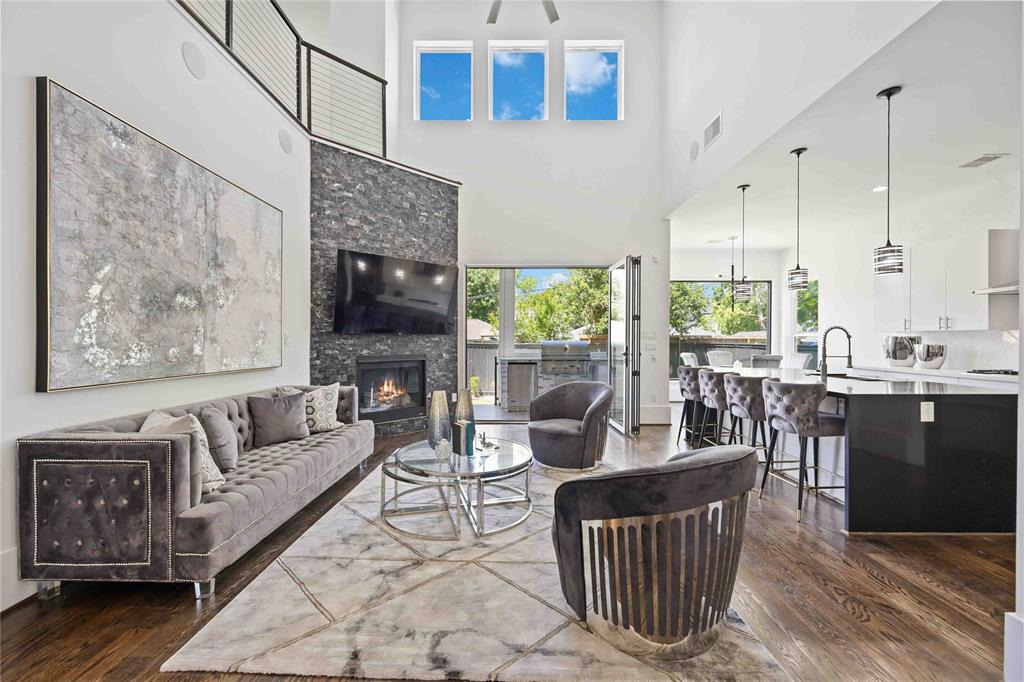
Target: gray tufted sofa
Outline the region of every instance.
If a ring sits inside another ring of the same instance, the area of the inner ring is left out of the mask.
[[[197,414],[207,404],[222,410],[236,428],[239,450],[238,468],[225,474],[226,482],[218,489],[203,495],[197,450],[190,434],[150,434],[138,432],[148,412],[18,439],[19,578],[40,581],[40,594],[60,580],[195,582],[197,598],[212,593],[214,577],[374,452],[374,423],[358,419],[355,387],[341,387],[337,416],[343,427],[302,439],[254,449],[253,424],[247,402],[248,395],[273,395],[274,389],[167,409],[172,415]]]

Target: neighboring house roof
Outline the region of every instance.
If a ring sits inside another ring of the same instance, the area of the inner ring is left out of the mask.
[[[471,318],[467,320],[466,338],[471,340],[476,339],[497,339],[497,330],[490,324],[482,320]]]

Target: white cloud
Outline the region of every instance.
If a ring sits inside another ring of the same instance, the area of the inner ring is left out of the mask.
[[[431,87],[426,85],[421,85],[421,92],[429,97],[430,99],[435,100],[439,99],[441,97],[441,93],[435,89]]]
[[[520,112],[516,109],[508,102],[502,102],[499,111],[495,117],[496,120],[512,120],[519,117]]]
[[[514,68],[518,68],[523,66],[525,62],[525,54],[520,52],[501,50],[497,50],[493,52],[494,63],[502,67]]]
[[[549,287],[565,282],[569,279],[567,274],[563,272],[555,272],[548,276],[547,281],[547,286]]]
[[[566,91],[572,95],[584,95],[591,94],[597,89],[611,83],[615,76],[616,66],[610,63],[603,53],[587,51],[569,52],[566,56]]]
[[[542,120],[544,116],[545,110],[545,104],[543,100],[536,105],[534,114],[531,118],[531,120]]]

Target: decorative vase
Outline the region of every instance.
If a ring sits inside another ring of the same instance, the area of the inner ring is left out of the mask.
[[[437,445],[434,450],[436,460],[440,462],[445,462],[451,460],[453,453],[453,446],[448,440],[442,439]]]
[[[944,363],[946,351],[946,346],[941,344],[923,344],[919,343],[914,345],[914,349],[918,367],[924,369],[939,369]]]
[[[908,367],[913,366],[915,361],[914,346],[921,343],[921,336],[892,335],[883,337],[883,350],[887,364],[891,366],[900,367]]]
[[[434,449],[443,439],[451,442],[452,434],[446,391],[442,390],[436,390],[432,392],[428,411],[427,438],[429,445]]]
[[[475,423],[471,392],[467,389],[459,389],[455,410],[455,421],[463,420],[468,422]]]

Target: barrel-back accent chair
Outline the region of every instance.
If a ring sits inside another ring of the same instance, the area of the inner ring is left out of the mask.
[[[553,468],[572,469],[592,469],[600,465],[607,441],[608,421],[612,398],[612,388],[603,382],[581,381],[567,383],[546,391],[532,400],[529,409],[528,435],[534,458],[539,464]]]
[[[719,624],[728,611],[741,552],[748,494],[756,482],[757,459],[753,449],[745,446],[719,446],[674,455],[664,464],[582,478],[564,483],[556,490],[552,531],[562,590],[567,603],[590,630],[620,649],[634,655],[674,659],[693,657],[708,649],[717,639]]]

